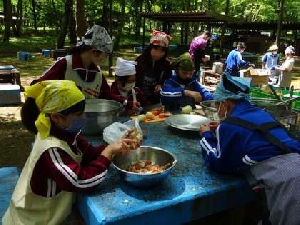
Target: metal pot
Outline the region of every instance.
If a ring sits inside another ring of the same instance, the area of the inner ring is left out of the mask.
[[[85,111],[85,115],[87,119],[85,124],[81,132],[85,135],[94,135],[101,134],[104,128],[110,125],[118,115],[118,113],[122,111],[124,106],[120,103],[113,100],[97,99],[87,99],[86,102]]]
[[[167,151],[157,147],[142,146],[136,150],[128,152],[124,155],[115,155],[112,160],[113,165],[120,175],[122,179],[132,186],[139,187],[149,187],[154,185],[160,182],[166,178],[174,167],[177,161],[174,155]],[[155,164],[162,166],[170,164],[166,169],[161,172],[155,173],[137,173],[125,171],[129,166],[142,160],[149,160]]]

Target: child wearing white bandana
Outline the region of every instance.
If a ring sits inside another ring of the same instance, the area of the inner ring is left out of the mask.
[[[115,71],[115,80],[111,86],[111,91],[114,96],[114,98],[125,106],[125,114],[130,115],[139,113],[144,105],[144,97],[142,92],[139,88],[135,87],[136,69],[135,70],[136,62],[132,61],[121,59],[123,58],[118,57],[116,66],[112,67]]]

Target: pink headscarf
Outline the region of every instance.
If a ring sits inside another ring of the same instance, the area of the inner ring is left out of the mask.
[[[155,30],[153,30],[151,36],[150,40],[150,44],[157,45],[164,47],[168,47],[169,43],[172,39],[172,37],[161,31]]]

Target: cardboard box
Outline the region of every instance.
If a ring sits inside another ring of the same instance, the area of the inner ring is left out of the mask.
[[[270,70],[264,69],[249,69],[243,72],[243,74],[244,77],[251,77],[252,79],[251,86],[263,85],[267,85],[269,80],[270,72]]]

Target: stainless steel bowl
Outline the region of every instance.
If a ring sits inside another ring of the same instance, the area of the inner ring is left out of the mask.
[[[173,115],[169,117],[165,120],[165,123],[172,127],[182,130],[199,131],[201,123],[202,124],[207,124],[211,121],[210,119],[200,115],[181,114],[176,114],[178,115]]]
[[[112,160],[112,164],[116,169],[121,177],[121,179],[125,181],[129,184],[136,187],[149,187],[154,185],[160,182],[166,178],[174,167],[177,161],[174,155],[167,151],[157,147],[141,146],[139,149],[129,152],[124,155],[115,155]],[[171,165],[161,172],[149,174],[150,173],[137,173],[125,171],[129,166],[142,160],[149,160],[155,164],[162,166],[169,164]]]
[[[85,111],[85,115],[87,119],[85,124],[82,130],[82,133],[86,135],[94,135],[102,133],[103,129],[111,124],[118,115],[118,113],[122,111],[124,106],[120,103],[113,100],[97,99],[87,99],[86,102]]]

